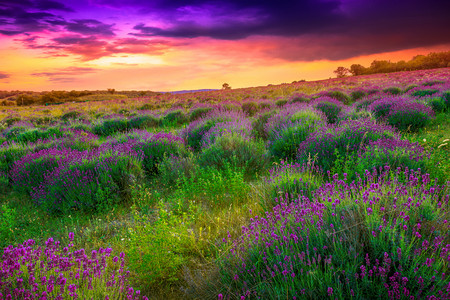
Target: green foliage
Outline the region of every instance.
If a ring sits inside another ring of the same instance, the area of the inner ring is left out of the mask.
[[[144,154],[143,165],[144,169],[149,176],[153,176],[159,174],[158,164],[162,161],[165,155],[170,155],[182,157],[186,155],[186,149],[184,145],[181,141],[177,140],[169,140],[168,138],[162,137],[162,138],[145,142],[140,144],[140,150],[142,150]]]
[[[14,235],[13,230],[13,229],[16,225],[17,221],[17,212],[15,208],[11,208],[6,204],[2,204],[0,207],[0,247],[5,247],[8,245],[4,242],[6,242]]]
[[[190,147],[195,151],[199,151],[202,147],[202,143],[203,135],[210,129],[218,122],[220,122],[216,119],[208,119],[204,122],[199,124],[189,132],[187,133],[186,140],[186,144]]]
[[[128,124],[130,128],[144,129],[157,127],[159,124],[159,119],[156,117],[152,115],[139,115],[141,116],[136,116],[130,119]]]
[[[186,123],[188,120],[188,116],[186,116],[184,112],[180,109],[178,110],[172,111],[167,114],[163,117],[161,121],[162,125],[166,126],[171,124],[176,125],[180,125]]]
[[[338,116],[342,109],[342,108],[337,105],[337,104],[325,101],[321,102],[319,102],[316,107],[317,109],[321,111],[326,115],[328,123],[332,124],[336,123]]]
[[[18,134],[12,139],[19,142],[21,142],[25,143],[29,142],[33,143],[39,140],[50,139],[54,139],[62,137],[67,134],[61,127],[51,127],[44,130],[38,129],[31,129]]]
[[[356,112],[367,109],[367,107],[375,101],[375,99],[365,99],[363,100],[358,102],[354,104]]]
[[[281,107],[288,103],[289,102],[285,99],[279,99],[281,100],[277,100],[275,103],[276,106]]]
[[[388,93],[394,95],[398,95],[402,93],[402,90],[398,87],[388,87],[383,90],[383,92]]]
[[[429,104],[432,108],[435,113],[439,113],[444,112],[447,110],[447,106],[443,98],[439,97],[433,97],[435,98],[430,98],[428,101]]]
[[[6,147],[1,147],[0,150],[0,173],[3,172],[4,174],[8,174],[15,161],[19,160],[21,158],[30,152],[31,150],[23,145],[14,143],[10,144]]]
[[[77,111],[71,111],[64,114],[60,117],[61,120],[66,122],[70,120],[74,120],[78,118],[83,114]]]
[[[292,121],[301,120],[300,122],[283,127],[271,134],[269,141],[268,147],[270,154],[279,159],[294,160],[297,154],[299,144],[302,142],[322,124],[320,117],[312,112],[306,111],[300,111],[291,117]]]
[[[107,136],[113,135],[117,132],[124,132],[128,130],[129,128],[129,121],[126,119],[108,119],[110,120],[105,120],[102,122],[98,124],[93,127],[93,132],[98,135]]]
[[[353,102],[354,102],[368,95],[367,94],[365,91],[359,90],[355,90],[351,92],[350,96]]]
[[[351,102],[352,98],[348,96],[348,95],[341,91],[336,90],[334,91],[330,91],[326,93],[326,96],[336,99],[342,102],[347,105],[352,103]]]
[[[442,97],[444,101],[446,104],[448,110],[450,110],[450,91],[445,91],[442,95]]]
[[[127,156],[122,156],[114,157],[112,153],[105,153],[101,156],[90,160],[85,160],[80,163],[69,165],[64,170],[46,189],[45,198],[39,199],[39,204],[47,211],[52,214],[68,214],[74,210],[82,210],[89,213],[113,209],[119,203],[129,200],[130,194],[130,187],[142,180],[143,176],[142,168],[140,163],[137,159]]]
[[[197,108],[191,111],[189,115],[189,120],[190,122],[194,121],[203,117],[209,112],[213,109],[209,107],[199,107],[201,108]]]
[[[387,120],[390,125],[395,127],[401,131],[405,131],[409,130],[413,132],[417,131],[420,129],[425,127],[429,122],[431,118],[427,113],[419,110],[399,110],[389,114]]]
[[[129,229],[129,240],[127,243],[128,265],[132,273],[132,280],[142,289],[147,289],[150,287],[155,287],[159,284],[164,283],[173,284],[179,281],[181,268],[187,261],[187,256],[191,251],[191,245],[195,244],[195,235],[191,234],[190,226],[192,222],[193,212],[184,213],[176,209],[174,212],[168,211],[163,202],[159,202],[153,222],[147,217],[134,212],[135,227]]]
[[[198,168],[195,173],[188,177],[182,175],[177,181],[177,189],[174,194],[173,198],[178,199],[186,205],[186,200],[191,200],[198,201],[211,208],[228,207],[232,204],[237,204],[248,196],[251,187],[244,181],[244,170],[235,167],[228,162],[225,162],[220,170],[214,167],[207,166]]]
[[[439,90],[431,89],[427,89],[423,90],[416,90],[410,94],[413,96],[416,97],[421,97],[432,96],[434,94],[439,92]]]
[[[167,186],[170,186],[176,183],[178,179],[182,176],[188,178],[194,174],[197,167],[196,162],[191,152],[189,152],[187,156],[181,157],[175,156],[171,154],[165,155],[162,161],[158,164],[159,178],[160,181]]]
[[[258,111],[258,107],[256,103],[252,102],[246,102],[241,105],[242,110],[247,116],[251,117],[255,115]]]
[[[272,110],[258,115],[252,122],[252,135],[257,138],[262,138],[260,139],[267,140],[268,138],[268,134],[265,129],[265,125],[266,125],[268,119],[272,117],[276,112],[277,111]]]
[[[286,194],[292,199],[296,199],[300,195],[304,196],[311,200],[313,199],[313,194],[317,188],[321,186],[323,182],[320,176],[316,176],[309,173],[294,172],[289,168],[278,174],[271,180],[270,185],[270,190],[269,195],[272,200],[276,198],[281,196],[285,199]]]
[[[218,137],[214,143],[200,153],[198,161],[199,165],[203,167],[211,166],[223,171],[228,164],[233,167],[244,170],[244,175],[246,179],[253,178],[258,174],[261,174],[265,170],[269,163],[269,159],[262,141],[255,141],[243,138],[240,134],[231,133]]]

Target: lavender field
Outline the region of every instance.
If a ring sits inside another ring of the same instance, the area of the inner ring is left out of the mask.
[[[380,74],[249,88],[178,94],[155,94],[133,98],[113,94],[81,103],[68,102],[60,105],[3,106],[0,113],[0,299],[403,299],[450,299],[450,67],[431,70]]]

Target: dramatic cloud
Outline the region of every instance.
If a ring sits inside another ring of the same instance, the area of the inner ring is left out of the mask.
[[[0,72],[0,80],[6,79],[10,78],[10,74],[4,73],[5,72]]]
[[[54,72],[43,72],[30,74],[33,76],[43,76],[47,77],[64,76],[82,75],[84,74],[91,73],[99,71],[99,69],[86,67],[66,67],[68,68],[63,68],[59,69]]]
[[[44,0],[42,1],[37,1],[36,6],[38,9],[45,10],[56,10],[68,12],[73,12],[75,11],[71,8],[59,2],[53,1],[48,1]]]

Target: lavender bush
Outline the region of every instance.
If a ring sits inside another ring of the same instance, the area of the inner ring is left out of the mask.
[[[149,298],[140,295],[140,291],[135,291],[129,284],[129,272],[125,265],[125,255],[122,251],[119,256],[112,257],[113,250],[110,248],[94,250],[90,253],[86,253],[85,249],[76,249],[73,244],[74,234],[69,232],[69,244],[63,248],[61,243],[50,238],[45,243],[45,247],[37,246],[34,240],[29,240],[15,247],[11,245],[4,249],[1,257],[0,286],[0,299],[60,299],[114,299],[145,300]]]
[[[390,125],[393,126],[402,131],[410,130],[411,131],[417,131],[427,125],[431,118],[433,118],[435,115],[432,109],[425,105],[420,103],[409,101],[403,101],[401,102],[397,102],[393,104],[387,116],[387,120]]]
[[[382,138],[400,138],[391,126],[377,124],[370,120],[365,120],[350,120],[342,122],[339,126],[328,126],[320,129],[299,145],[297,157],[297,161],[301,164],[306,163],[311,157],[315,157],[316,164],[324,170],[331,170],[338,156],[347,156],[359,150],[370,141],[375,141]]]
[[[302,197],[294,199],[280,196],[275,207],[261,216],[254,216],[250,221],[250,225],[243,227],[241,238],[224,240],[229,253],[227,257],[220,259],[221,266],[220,270],[222,286],[218,299],[229,297],[241,299],[260,298],[326,298],[351,299],[371,298],[390,299],[411,298],[444,299],[450,297],[450,277],[449,270],[450,237],[448,233],[449,223],[446,214],[449,208],[449,186],[435,186],[430,180],[429,175],[410,170],[392,170],[387,166],[377,173],[368,172],[356,183],[348,184],[334,176],[334,180],[318,189],[313,200]],[[406,178],[405,184],[399,181],[400,176]]]

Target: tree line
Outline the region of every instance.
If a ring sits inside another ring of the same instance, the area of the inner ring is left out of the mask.
[[[348,68],[340,66],[333,72],[340,78],[352,75],[354,76],[381,73],[386,73],[404,71],[409,71],[418,70],[450,67],[450,50],[445,52],[433,52],[426,55],[420,55],[414,56],[411,60],[407,61],[402,60],[397,62],[392,62],[385,60],[374,60],[369,67],[365,67],[360,64],[353,64]]]

